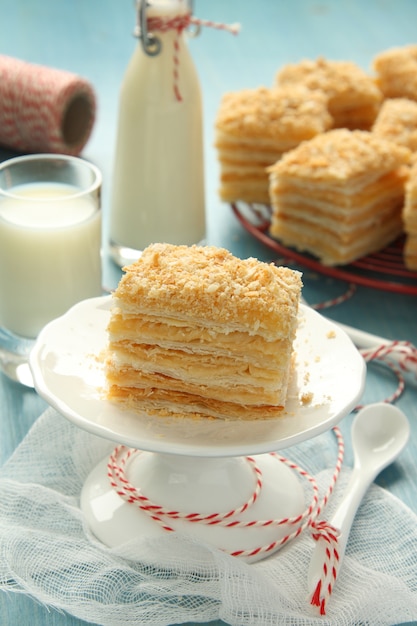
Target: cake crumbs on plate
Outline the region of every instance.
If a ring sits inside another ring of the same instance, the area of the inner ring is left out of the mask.
[[[304,392],[301,396],[301,403],[304,405],[308,405],[312,403],[314,395],[313,392]]]

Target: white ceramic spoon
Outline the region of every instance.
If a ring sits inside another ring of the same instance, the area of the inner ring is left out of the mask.
[[[4,373],[8,378],[25,386],[32,388],[34,387],[33,379],[32,376],[28,361],[28,355],[19,355],[0,348],[0,371]]]
[[[366,406],[356,416],[353,422],[351,435],[354,455],[354,467],[342,501],[329,523],[340,531],[338,539],[339,568],[344,555],[351,526],[359,505],[366,491],[376,476],[394,460],[404,448],[410,436],[410,429],[408,421],[403,412],[395,406],[382,402]],[[322,573],[327,542],[319,540],[315,546],[310,564],[308,575],[308,584],[310,592],[314,591]]]

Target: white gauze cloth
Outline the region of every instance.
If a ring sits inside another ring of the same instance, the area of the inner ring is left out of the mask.
[[[142,538],[116,549],[109,549],[93,538],[85,527],[79,501],[82,486],[91,469],[112,450],[114,444],[79,429],[50,408],[38,420],[0,473],[0,589],[28,594],[39,601],[92,623],[108,626],[145,624],[158,626],[221,619],[233,626],[270,626],[278,624],[292,626],[352,626],[356,624],[386,626],[417,619],[417,517],[397,499],[375,484],[370,488],[357,514],[336,586],[323,617],[309,603],[306,574],[315,542],[307,532],[265,560],[251,564],[172,532],[156,540]],[[330,459],[336,456],[333,436],[329,433],[289,449],[287,456],[316,477],[324,494],[333,472]],[[324,516],[327,520],[340,499],[351,472],[344,467]]]

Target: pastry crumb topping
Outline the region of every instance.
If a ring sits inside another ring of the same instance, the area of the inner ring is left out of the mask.
[[[301,273],[289,268],[259,261],[255,258],[239,259],[226,250],[212,246],[177,246],[169,244],[156,243],[147,247],[138,260],[127,268],[113,297],[133,304],[140,302],[142,310],[147,309],[165,311],[166,315],[184,314],[222,323],[235,320],[256,331],[261,327],[275,333],[274,328],[282,318],[283,308],[287,308],[289,313],[297,310],[301,284]]]
[[[320,57],[315,60],[306,59],[296,64],[287,64],[277,73],[276,80],[278,85],[302,84],[311,89],[322,90],[331,100],[345,95],[349,100],[360,94],[362,102],[367,101],[378,104],[382,99],[382,95],[372,78],[356,64],[350,61],[334,61]]]
[[[230,92],[225,94],[222,99],[216,122],[217,129],[237,136],[241,135],[273,138],[278,139],[307,139],[332,127],[332,119],[327,109],[327,97],[319,92],[314,92],[302,86],[290,87],[246,89],[236,92]]]
[[[276,174],[296,175],[298,177],[331,181],[343,181],[364,173],[378,172],[384,174],[410,162],[411,152],[406,148],[379,137],[367,131],[351,131],[347,129],[335,129],[301,144],[296,148],[286,153],[281,160],[269,168],[270,172]]]

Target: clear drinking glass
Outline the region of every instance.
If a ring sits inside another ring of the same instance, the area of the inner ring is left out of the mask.
[[[102,177],[98,167],[80,158],[64,155],[38,154],[9,159],[0,164],[0,367],[9,377],[25,384],[31,384],[31,377],[27,361],[28,354],[39,332],[48,322],[64,313],[77,302],[90,297],[101,295],[101,207],[100,198]]]

